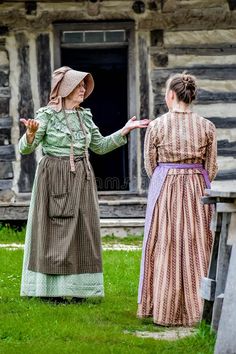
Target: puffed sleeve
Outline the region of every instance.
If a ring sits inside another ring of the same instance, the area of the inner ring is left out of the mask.
[[[208,173],[210,181],[214,180],[218,170],[217,159],[217,142],[216,129],[214,124],[210,122],[209,124],[208,137],[208,143],[206,147],[206,151],[205,166],[204,166]]]
[[[35,135],[34,141],[30,144],[27,142],[26,133],[22,136],[19,142],[19,150],[21,154],[29,154],[33,152],[41,142],[45,135],[50,115],[48,113],[48,109],[41,108],[36,112],[36,116],[35,120],[39,122],[39,127]]]
[[[110,135],[104,137],[100,132],[98,127],[92,121],[91,134],[91,140],[89,148],[95,153],[100,155],[105,154],[127,143],[127,139],[126,136],[122,136],[121,134],[121,130],[119,130]]]
[[[155,130],[155,121],[154,121],[149,124],[149,125],[146,131],[144,143],[144,166],[146,171],[149,178],[151,177],[157,165],[158,157],[158,150],[155,143],[155,135],[156,137]]]

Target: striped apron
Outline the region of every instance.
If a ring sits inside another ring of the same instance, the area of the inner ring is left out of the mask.
[[[154,172],[151,178],[149,187],[148,196],[146,215],[145,219],[144,236],[140,273],[139,287],[138,296],[138,303],[141,303],[144,273],[144,268],[146,248],[147,243],[151,225],[152,221],[153,212],[162,188],[169,170],[170,169],[198,169],[203,176],[205,181],[206,187],[210,189],[211,186],[207,171],[203,168],[202,164],[188,164],[182,163],[184,164],[172,163],[159,163]]]
[[[88,168],[85,156],[74,156],[74,163],[75,171],[71,172],[71,165],[69,156],[59,157],[45,155],[39,163],[37,177],[35,181],[36,199],[35,205],[33,209],[33,227],[30,256],[28,269],[32,271],[47,274],[59,274],[63,275],[89,273],[98,273],[102,272],[100,229],[99,210],[96,182],[91,166]]]

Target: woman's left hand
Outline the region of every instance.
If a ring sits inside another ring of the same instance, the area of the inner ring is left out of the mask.
[[[131,130],[138,128],[147,128],[147,127],[151,121],[152,120],[147,119],[139,120],[137,120],[136,116],[133,116],[125,125],[122,129],[121,131],[121,135],[123,136],[128,134]]]

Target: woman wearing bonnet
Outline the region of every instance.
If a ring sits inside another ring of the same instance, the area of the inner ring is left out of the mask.
[[[176,74],[167,81],[165,98],[169,111],[150,123],[146,133],[144,153],[146,171],[151,179],[149,188],[140,276],[138,317],[152,317],[155,324],[168,326],[177,325],[192,326],[200,320],[202,309],[202,300],[200,294],[200,284],[201,278],[207,275],[209,261],[212,243],[212,235],[210,230],[211,206],[202,204],[201,200],[205,187],[210,188],[210,182],[215,178],[217,171],[216,156],[217,152],[216,133],[215,126],[208,120],[191,111],[191,104],[196,96],[197,88],[195,78],[187,74]]]
[[[127,143],[126,135],[133,129],[144,128],[149,124],[148,120],[137,121],[135,117],[131,118],[122,129],[106,137],[102,136],[93,121],[90,109],[80,107],[81,103],[91,94],[94,88],[94,82],[91,74],[74,70],[68,67],[63,67],[54,71],[52,75],[52,88],[48,105],[39,109],[35,119],[20,119],[26,127],[26,132],[19,141],[19,149],[22,154],[30,154],[41,143],[44,155],[38,165],[34,182],[27,224],[21,288],[21,296],[49,298],[59,301],[64,297],[72,297],[78,300],[85,298],[104,295],[99,218],[99,209],[95,177],[88,156],[88,148],[98,154],[105,154]]]

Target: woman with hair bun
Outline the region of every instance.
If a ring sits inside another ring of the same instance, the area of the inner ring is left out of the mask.
[[[195,77],[187,74],[176,74],[167,80],[165,100],[169,111],[150,123],[146,133],[144,153],[145,159],[145,167],[148,175],[151,179],[149,189],[140,277],[138,315],[140,317],[152,317],[154,323],[167,326],[178,325],[191,326],[200,321],[202,309],[202,300],[200,294],[200,284],[201,278],[207,275],[208,267],[212,244],[212,235],[210,229],[210,223],[212,212],[211,206],[201,204],[201,198],[204,194],[204,188],[210,188],[210,182],[215,178],[217,171],[216,157],[217,153],[216,130],[213,123],[191,111],[191,104],[196,97],[197,88]]]

